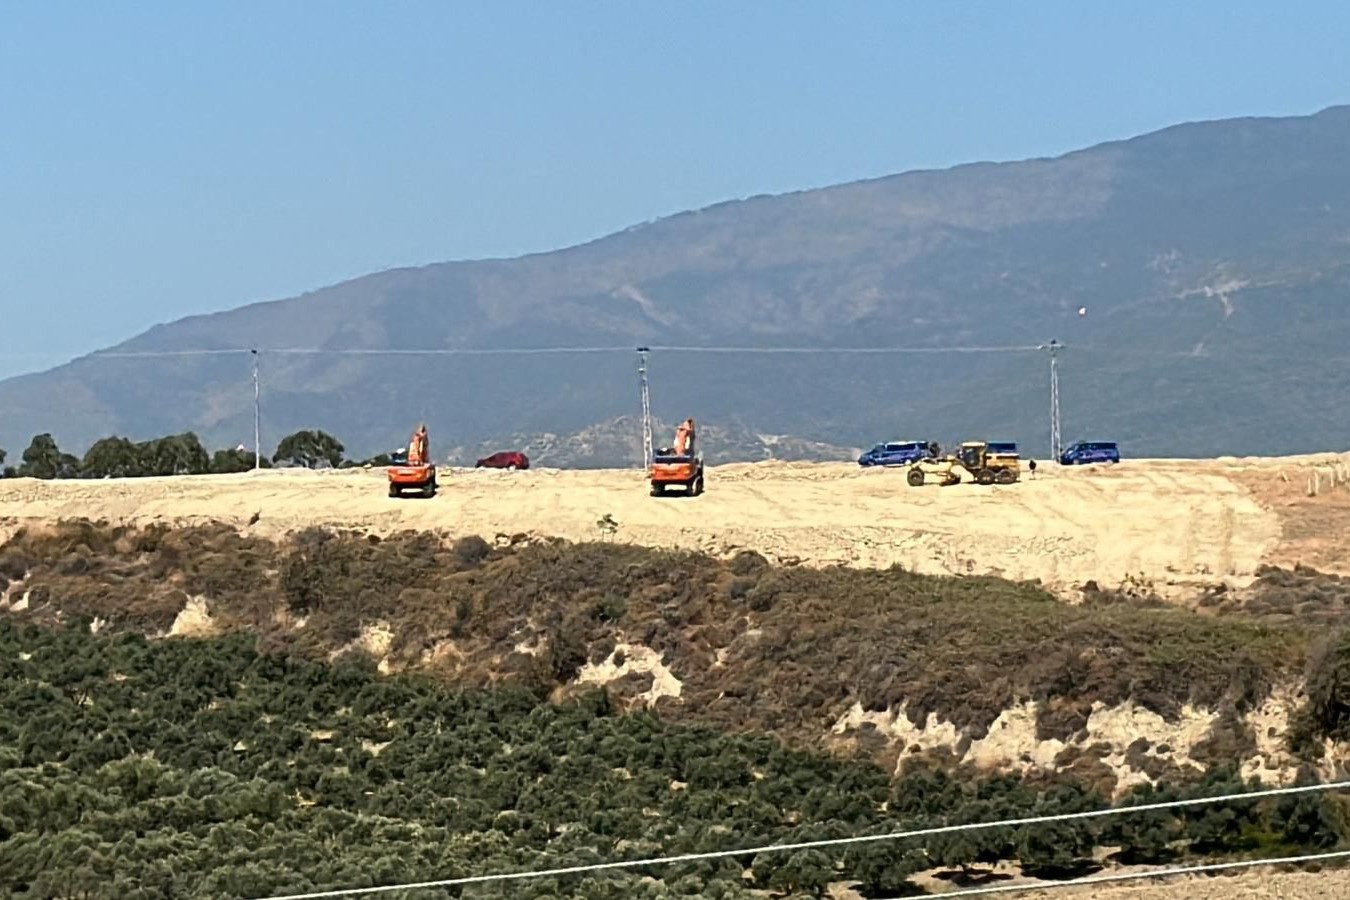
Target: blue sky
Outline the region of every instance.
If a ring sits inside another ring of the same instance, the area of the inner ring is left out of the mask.
[[[181,316],[285,297],[375,270],[453,259],[516,255],[582,242],[649,219],[728,199],[977,160],[1051,155],[1193,119],[1309,113],[1350,100],[1350,3],[923,3],[882,2],[600,3],[319,3],[13,2],[0,5],[0,377],[50,366]]]

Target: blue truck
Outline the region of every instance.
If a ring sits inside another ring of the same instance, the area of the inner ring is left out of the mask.
[[[1078,441],[1068,447],[1061,453],[1059,462],[1064,465],[1079,465],[1097,463],[1117,463],[1121,460],[1117,442],[1099,441]]]
[[[857,461],[860,466],[907,466],[922,459],[936,456],[939,448],[937,444],[929,441],[894,441],[877,445],[861,454]]]

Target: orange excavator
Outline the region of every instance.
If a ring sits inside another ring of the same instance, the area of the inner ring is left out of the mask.
[[[406,460],[388,467],[389,497],[402,497],[404,490],[417,490],[425,497],[433,497],[437,491],[436,468],[430,457],[427,430],[425,424],[420,424],[411,437]]]
[[[702,455],[697,452],[695,444],[696,433],[694,419],[688,418],[677,428],[674,447],[654,451],[649,477],[652,496],[665,496],[667,487],[683,487],[685,496],[699,496],[704,490],[704,467]]]

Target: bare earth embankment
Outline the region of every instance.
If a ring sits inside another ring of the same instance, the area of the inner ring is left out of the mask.
[[[653,546],[695,549],[721,554],[745,548],[757,550],[773,561],[877,567],[898,564],[922,574],[997,574],[1014,580],[1037,579],[1056,589],[1072,589],[1092,579],[1106,587],[1133,577],[1151,582],[1163,593],[1221,581],[1241,585],[1264,563],[1313,565],[1325,572],[1350,571],[1350,493],[1341,482],[1350,471],[1350,454],[1204,461],[1140,460],[1113,467],[1041,467],[1034,478],[1012,486],[907,487],[899,471],[863,470],[849,463],[744,463],[709,469],[706,494],[698,498],[650,498],[641,471],[532,471],[443,470],[441,494],[433,500],[387,498],[382,471],[267,471],[242,475],[82,482],[0,481],[0,524],[79,517],[129,523],[225,521],[244,525],[256,514],[250,533],[276,535],[312,525],[333,525],[384,533],[407,528],[492,536],[525,533],[588,541],[601,535],[597,523],[606,514],[618,522],[617,540]]]

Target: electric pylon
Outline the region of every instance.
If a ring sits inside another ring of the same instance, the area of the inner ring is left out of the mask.
[[[640,346],[637,350],[639,356],[638,369],[640,385],[642,409],[643,441],[643,468],[647,469],[651,466],[653,454],[653,439],[648,380],[647,373],[647,355],[649,348]]]
[[[1063,345],[1056,340],[1051,340],[1049,344],[1041,345],[1040,349],[1044,349],[1048,351],[1050,359],[1050,443],[1051,459],[1058,461],[1062,449],[1061,442],[1060,411],[1059,383],[1058,372],[1058,351],[1063,349]]]
[[[259,358],[257,349],[251,349],[253,364],[252,374],[254,391],[254,420],[255,442],[254,446],[255,452],[254,471],[260,470],[260,456],[261,452],[260,439],[260,391]]]

